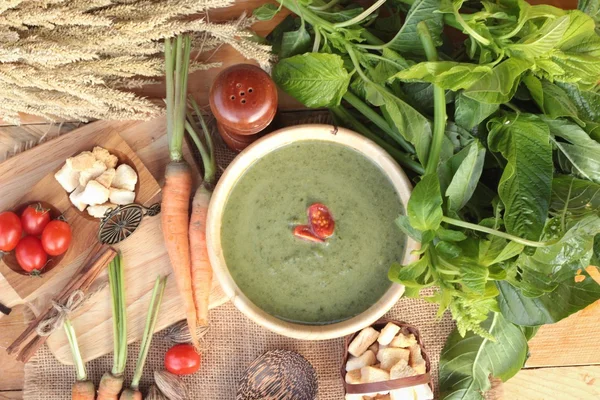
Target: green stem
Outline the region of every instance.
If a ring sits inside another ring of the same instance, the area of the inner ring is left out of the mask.
[[[526,246],[533,247],[544,247],[553,243],[551,242],[544,242],[532,241],[525,239],[500,231],[475,224],[452,218],[448,217],[443,217],[442,221],[452,225],[481,232],[494,235]]]
[[[384,44],[384,42],[376,36],[366,29],[361,32],[361,35],[369,44],[374,45],[379,45]]]
[[[133,378],[131,384],[131,388],[136,391],[139,390],[139,384],[152,339],[153,334],[158,317],[158,315],[166,283],[166,277],[158,277],[156,281],[153,289],[145,327],[139,354]]]
[[[190,96],[189,101],[199,120],[206,145],[205,147],[207,154],[202,158],[204,169],[204,181],[212,185],[215,181],[217,172],[217,168],[215,152],[213,140],[209,129],[205,121],[202,113],[198,105],[192,96]],[[194,131],[195,137],[191,137],[197,144],[200,140],[197,135],[198,130],[193,117],[191,120]]]
[[[336,31],[336,29],[333,24],[321,18],[315,14],[308,8],[303,7],[299,6],[296,0],[276,0],[281,4],[293,13],[301,16],[301,18],[313,26],[318,26],[332,33]]]
[[[113,315],[114,351],[114,359],[112,373],[115,376],[121,376],[124,372],[127,356],[127,335],[126,312],[126,307],[124,281],[124,269],[121,263],[122,258],[119,253],[111,262],[109,266],[109,284],[111,288]]]
[[[444,89],[433,83],[434,97],[434,122],[432,143],[427,162],[425,174],[436,173],[438,165],[445,131],[447,117],[446,112],[445,92]],[[426,23],[422,21],[417,24],[417,31],[421,40],[428,61],[433,62],[438,61],[438,54]]]
[[[454,10],[454,15],[456,19],[456,21],[460,24],[461,28],[473,38],[479,42],[484,45],[490,45],[490,41],[480,35],[468,25],[461,15],[458,10]]]
[[[315,40],[314,40],[312,52],[318,52],[319,49],[322,36],[318,28],[315,27],[314,29],[315,33]]]
[[[84,362],[83,362],[76,335],[75,331],[69,319],[65,319],[63,325],[66,334],[71,350],[76,370],[77,381],[87,381],[87,375]]]
[[[404,167],[410,169],[420,175],[424,173],[423,167],[417,162],[399,150],[395,148],[375,134],[367,127],[359,121],[349,112],[341,106],[338,106],[330,109],[339,119],[350,126],[354,130],[362,134],[369,139],[376,143],[392,156],[396,161]]]
[[[333,26],[336,28],[341,28],[358,24],[374,12],[386,2],[386,0],[378,0],[371,6],[355,17],[349,20],[343,22],[335,23]]]
[[[413,154],[415,153],[414,147],[409,143],[390,126],[385,119],[370,107],[357,96],[348,90],[344,95],[343,98],[358,111],[391,137],[407,152]]]
[[[340,2],[340,0],[333,0],[328,3],[324,5],[320,6],[309,6],[310,9],[317,11],[325,11],[334,6]]]
[[[167,79],[167,91],[168,95],[172,90],[174,99],[171,109],[167,111],[167,119],[171,118],[170,126],[172,130],[169,141],[170,161],[183,161],[183,153],[182,149],[183,143],[183,136],[185,129],[185,120],[187,105],[186,101],[187,95],[187,87],[191,46],[191,37],[182,35],[176,37],[173,55],[175,62],[174,75],[172,70],[167,70],[167,77],[173,74],[173,79]]]
[[[173,135],[173,117],[172,119],[174,103],[174,85],[173,81],[174,77],[174,68],[173,47],[171,39],[167,38],[165,41],[165,67],[166,89],[166,104],[167,126],[167,138],[170,145]]]

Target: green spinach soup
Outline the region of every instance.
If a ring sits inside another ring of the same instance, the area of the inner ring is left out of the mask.
[[[387,277],[388,268],[395,261],[402,261],[406,238],[395,225],[394,220],[405,211],[398,195],[388,178],[379,168],[353,149],[333,143],[307,141],[285,146],[270,153],[255,162],[236,183],[227,200],[222,220],[221,241],[225,260],[232,277],[245,295],[261,309],[278,318],[305,324],[327,324],[347,319],[361,313],[375,303],[387,290],[391,284]],[[335,230],[332,236],[320,243],[304,240],[294,235],[294,228],[307,224],[307,210],[313,203],[321,203],[328,208],[335,222]]]

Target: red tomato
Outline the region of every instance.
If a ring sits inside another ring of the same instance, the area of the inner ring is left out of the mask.
[[[199,370],[201,362],[201,358],[192,345],[188,344],[179,344],[170,348],[165,355],[165,366],[168,372],[178,375],[182,375],[193,374]]]
[[[19,218],[14,212],[4,212],[0,214],[0,252],[8,252],[14,250],[22,236],[22,226]]]
[[[34,236],[26,236],[19,241],[15,251],[16,258],[18,263],[24,271],[28,272],[41,271],[44,267],[47,261],[47,255],[42,246],[41,240]]]
[[[70,244],[72,237],[71,229],[67,222],[59,220],[54,220],[49,223],[43,231],[41,239],[44,251],[52,256],[57,256],[66,252]]]
[[[44,229],[49,222],[51,218],[49,209],[44,209],[40,203],[30,205],[24,210],[21,216],[21,222],[24,232],[29,235],[37,236],[41,235]]]
[[[299,225],[294,228],[294,230],[293,234],[297,237],[305,240],[310,241],[321,243],[325,242],[324,241],[324,240],[316,236],[308,225]]]
[[[308,212],[308,218],[310,226],[315,235],[321,239],[325,239],[333,235],[335,223],[331,214],[328,208],[324,205],[320,203],[315,203],[309,207]]]

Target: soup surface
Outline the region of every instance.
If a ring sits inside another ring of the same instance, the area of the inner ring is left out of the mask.
[[[225,259],[230,273],[244,294],[261,309],[279,318],[304,324],[323,324],[337,322],[355,316],[370,307],[384,294],[391,284],[387,277],[388,268],[395,261],[402,261],[406,238],[393,222],[405,210],[392,184],[379,168],[358,152],[338,144],[312,141],[305,141],[277,149],[255,162],[235,185],[227,200],[222,220],[221,241]],[[335,219],[335,233],[323,243],[313,243],[293,236],[294,226],[308,224],[307,207],[316,202],[326,204]]]

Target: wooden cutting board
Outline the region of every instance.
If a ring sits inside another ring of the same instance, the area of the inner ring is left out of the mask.
[[[67,157],[102,143],[99,139],[106,138],[116,141],[121,140],[132,152],[132,156],[147,173],[150,180],[159,188],[154,176],[160,183],[168,158],[165,118],[160,118],[148,122],[125,121],[99,121],[88,125],[36,147],[10,159],[0,165],[0,185],[5,193],[0,200],[0,210],[12,208],[34,188],[60,167]],[[152,288],[157,275],[170,275],[171,268],[163,241],[159,217],[146,217],[133,235],[115,247],[120,249],[124,257],[128,314],[128,341],[133,342],[141,338]],[[99,289],[71,318],[76,330],[83,358],[87,361],[113,351],[111,304],[106,272],[102,272],[94,286]],[[25,294],[19,281],[14,288],[4,275],[0,276],[0,302],[8,306],[30,303],[34,309],[38,309],[63,287],[84,259],[84,251],[56,271],[35,291]],[[169,278],[156,330],[162,329],[184,318],[184,314],[174,280]],[[69,346],[63,331],[59,330],[48,338],[48,345],[59,361],[68,364],[72,363]],[[226,301],[217,284],[211,296],[211,308]],[[143,195],[145,202],[152,203],[160,200],[159,190]],[[197,180],[200,175],[187,148],[185,158],[192,164]],[[140,182],[140,196],[144,186]],[[74,240],[80,240],[79,236],[75,233]],[[25,282],[33,278],[23,277]],[[0,332],[2,329],[2,321],[0,317]],[[5,176],[7,170],[11,174]]]

